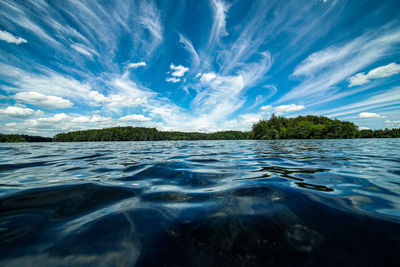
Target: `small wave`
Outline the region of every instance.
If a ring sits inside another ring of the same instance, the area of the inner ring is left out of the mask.
[[[377,140],[373,149],[367,149],[371,142],[359,140],[281,140],[277,141],[209,141],[78,143],[50,143],[37,146],[26,144],[12,158],[7,155],[11,150],[2,144],[0,171],[2,175],[0,189],[0,265],[5,266],[66,266],[73,265],[112,266],[216,266],[295,266],[389,265],[392,260],[397,260],[393,248],[400,246],[400,189],[398,169],[392,157],[400,147],[397,140]],[[391,147],[390,157],[379,147]]]

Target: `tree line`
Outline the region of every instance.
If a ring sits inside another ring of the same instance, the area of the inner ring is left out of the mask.
[[[0,132],[0,143],[9,142],[51,142],[52,140],[53,139],[48,137],[34,136],[25,135],[15,134],[1,134]]]
[[[98,129],[75,131],[64,133],[60,133],[51,138],[36,136],[5,134],[0,134],[0,142],[73,142],[96,141],[151,141],[174,140],[234,140],[257,139],[331,139],[354,138],[396,138],[400,137],[400,128],[380,130],[363,130],[359,131],[357,126],[353,122],[342,121],[321,116],[299,116],[295,118],[278,117],[273,114],[270,119],[261,120],[254,124],[250,132],[232,131],[223,131],[211,133],[191,132],[165,131],[159,131],[155,128],[137,127],[117,127],[102,129]]]
[[[239,131],[224,131],[212,133],[190,132],[164,131],[159,131],[155,128],[135,127],[113,127],[115,128],[100,129],[77,131],[65,133],[61,133],[54,136],[53,141],[60,142],[70,142],[93,141],[151,141],[174,140],[234,140],[247,139],[247,133]]]
[[[346,121],[342,121],[321,116],[314,116],[310,115],[306,116],[300,116],[293,118],[277,117],[273,114],[269,120],[261,120],[253,125],[251,133],[252,135],[252,139],[335,139],[358,138],[396,138],[400,137],[400,128],[380,130],[363,130],[359,131],[357,126],[354,123]]]

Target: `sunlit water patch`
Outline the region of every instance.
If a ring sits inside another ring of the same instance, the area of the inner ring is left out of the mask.
[[[185,141],[161,142],[35,143],[0,144],[0,266],[172,266],[313,266],[374,265],[387,266],[397,259],[397,251],[400,246],[400,139],[367,139],[363,140],[291,140],[269,141]]]

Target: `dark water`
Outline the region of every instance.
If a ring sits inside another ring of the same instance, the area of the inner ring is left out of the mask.
[[[156,142],[59,143],[0,144],[0,266],[382,266],[397,265],[400,248],[400,139],[369,139],[363,140],[202,141]]]

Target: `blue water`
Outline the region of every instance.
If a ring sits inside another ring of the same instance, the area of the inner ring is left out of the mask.
[[[400,244],[400,139],[356,139],[350,140],[213,141],[127,142],[67,143],[30,143],[0,144],[0,266],[291,266],[390,266],[396,260]]]

